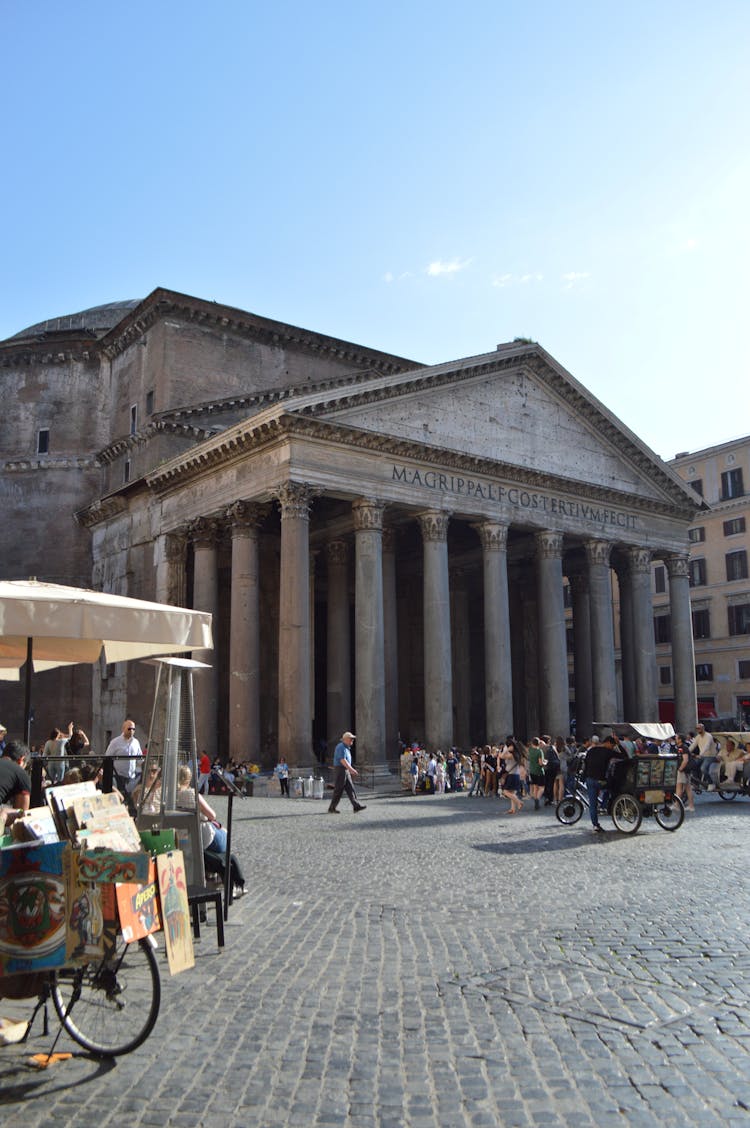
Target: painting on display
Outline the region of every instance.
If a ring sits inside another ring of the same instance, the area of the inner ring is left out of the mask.
[[[67,842],[31,845],[21,844],[0,850],[0,976],[64,966],[66,960],[66,897],[64,859],[71,847]]]
[[[172,976],[195,965],[184,858],[182,851],[176,850],[157,855],[156,860],[162,917],[169,968]]]
[[[116,910],[113,886],[95,883],[88,879],[86,873],[86,858],[72,849],[65,853],[63,861],[66,889],[66,963],[70,965],[104,957],[111,948],[108,938],[116,918]]]
[[[157,883],[156,865],[153,859],[149,859],[149,870],[147,882],[142,884],[119,884],[115,887],[122,935],[127,943],[143,938],[149,934],[160,930],[162,926],[161,921]]]

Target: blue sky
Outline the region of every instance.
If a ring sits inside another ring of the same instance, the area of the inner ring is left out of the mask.
[[[122,5],[52,0],[5,0],[0,9],[4,168],[0,184],[3,220],[0,339],[37,321],[117,299],[144,296],[158,284],[429,363],[480,353],[518,335],[536,339],[663,458],[748,433],[747,353],[750,169],[750,4],[749,0],[592,2],[583,0],[342,2],[137,0]]]

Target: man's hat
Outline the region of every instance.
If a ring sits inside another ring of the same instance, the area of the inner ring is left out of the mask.
[[[352,733],[347,731],[348,732],[344,732],[342,736],[342,740],[346,739],[348,738],[352,740],[356,739],[356,735]]]

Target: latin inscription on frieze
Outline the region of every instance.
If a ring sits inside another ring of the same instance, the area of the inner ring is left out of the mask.
[[[430,470],[422,470],[404,466],[392,465],[392,481],[403,484],[460,496],[470,499],[495,502],[501,505],[509,505],[516,509],[563,517],[599,526],[607,525],[630,530],[637,529],[637,519],[635,515],[603,505],[597,505],[514,486],[505,486],[493,481]]]

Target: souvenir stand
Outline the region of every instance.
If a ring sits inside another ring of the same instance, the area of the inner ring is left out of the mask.
[[[193,915],[194,934],[199,937],[199,906],[211,901],[216,908],[219,943],[223,947],[223,918],[220,889],[207,887],[201,832],[201,822],[198,798],[198,765],[195,727],[193,673],[211,668],[206,663],[179,657],[165,657],[146,660],[157,670],[156,686],[143,767],[142,780],[137,802],[137,825],[140,832],[148,834],[150,847],[158,851],[172,842],[183,851],[188,879],[188,899]],[[184,765],[190,769],[189,801],[179,798],[178,773]],[[228,878],[229,867],[224,869]]]

